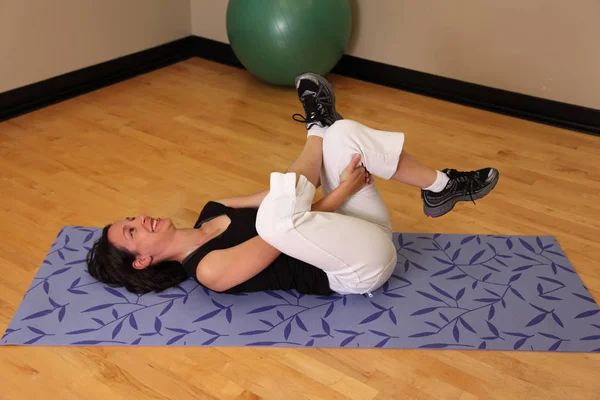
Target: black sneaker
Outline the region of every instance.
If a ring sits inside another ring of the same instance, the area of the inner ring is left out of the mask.
[[[303,106],[306,116],[306,118],[300,114],[294,114],[293,119],[299,122],[305,123],[307,130],[314,125],[322,127],[331,126],[335,121],[343,119],[341,115],[335,110],[335,96],[334,91],[329,82],[324,78],[319,75],[311,73],[306,73],[297,76],[295,80],[298,96]]]
[[[451,211],[456,203],[460,201],[474,201],[482,198],[492,191],[499,179],[499,171],[493,168],[486,168],[476,171],[463,172],[450,169],[442,170],[450,179],[444,190],[438,193],[422,190],[421,195],[424,205],[424,211],[427,216],[434,217],[439,217]]]

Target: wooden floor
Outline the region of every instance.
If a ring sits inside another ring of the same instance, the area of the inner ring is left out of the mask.
[[[297,155],[305,140],[304,127],[290,119],[300,108],[293,89],[267,87],[242,71],[199,59],[192,59],[0,124],[0,332],[4,332],[60,228],[65,225],[102,226],[116,219],[145,212],[159,216],[170,216],[178,226],[192,226],[201,206],[211,199],[267,189],[269,171],[283,171]],[[332,349],[27,347],[0,347],[0,399],[260,399],[551,399],[600,399],[600,354],[557,354],[520,352]],[[441,219],[424,217],[418,190],[379,180],[378,184],[390,210],[395,231],[455,233],[539,234],[556,236],[595,299],[600,297],[600,138],[506,117],[337,76],[330,77],[337,90],[338,106],[343,115],[379,129],[402,131],[407,135],[406,149],[435,168],[472,169],[490,165],[501,169],[501,181],[492,195],[474,205],[465,203]]]

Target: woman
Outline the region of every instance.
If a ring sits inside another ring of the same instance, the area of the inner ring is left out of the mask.
[[[404,134],[374,130],[354,121],[345,120],[336,112],[334,91],[324,78],[311,73],[300,75],[296,80],[296,87],[306,115],[307,139],[304,149],[285,173],[273,172],[270,177],[270,190],[250,195],[211,201],[206,204],[193,228],[177,229],[169,219],[154,219],[144,215],[119,221],[106,227],[88,255],[89,272],[95,278],[110,285],[123,286],[135,293],[161,291],[192,277],[198,283],[216,292],[229,293],[293,289],[306,294],[356,293],[369,295],[388,280],[396,265],[396,250],[392,241],[392,227],[387,209],[369,175],[394,180],[420,188],[426,216],[438,217],[450,211],[457,202],[482,198],[493,189],[499,178],[498,170],[490,168],[469,172],[450,170],[438,171],[425,166],[403,150]],[[322,185],[324,198],[313,203],[316,188]]]

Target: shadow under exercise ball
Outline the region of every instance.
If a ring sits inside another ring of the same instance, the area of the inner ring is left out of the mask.
[[[352,14],[349,0],[229,0],[226,19],[227,33],[232,49],[239,60],[250,73],[262,80],[275,85],[293,85],[295,77],[300,73],[309,72],[325,75],[330,72],[343,55],[349,41],[352,27]]]

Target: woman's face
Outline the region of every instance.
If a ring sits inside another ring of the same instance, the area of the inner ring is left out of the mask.
[[[108,239],[112,244],[118,248],[125,249],[137,256],[133,267],[140,269],[151,265],[153,261],[163,261],[155,259],[165,254],[165,251],[176,229],[176,228],[170,219],[155,219],[145,215],[141,215],[135,218],[131,217],[116,222],[108,229]]]

